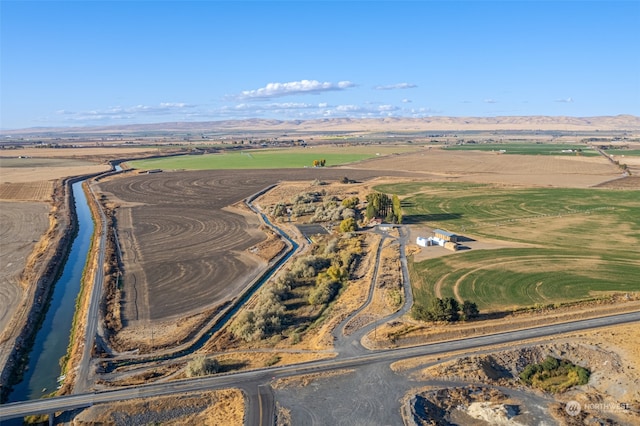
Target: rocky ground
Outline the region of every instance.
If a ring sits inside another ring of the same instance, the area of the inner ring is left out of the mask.
[[[580,424],[640,424],[640,360],[633,336],[639,333],[630,326],[618,326],[584,333],[556,340],[551,343],[543,343],[506,350],[459,357],[421,369],[414,374],[414,378],[425,381],[439,380],[452,386],[431,386],[410,392],[405,398],[403,407],[405,423],[420,425],[470,424],[475,425],[497,424],[508,425],[551,424],[569,425]],[[519,380],[518,375],[528,364],[541,362],[548,355],[568,360],[591,371],[589,383],[558,394],[551,394],[530,388]],[[577,403],[580,408],[576,411],[571,411],[570,406]],[[623,339],[629,342],[620,344]]]

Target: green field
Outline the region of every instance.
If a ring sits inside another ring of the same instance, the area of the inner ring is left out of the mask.
[[[132,168],[145,170],[160,169],[210,170],[215,169],[267,169],[312,167],[314,160],[326,160],[325,167],[341,165],[379,156],[416,150],[416,147],[370,145],[372,146],[335,147],[292,148],[276,149],[253,149],[216,154],[194,155],[189,155],[132,161],[128,163]]]
[[[609,150],[603,151],[609,155],[620,156],[640,156],[640,150],[622,149],[611,149]]]
[[[442,257],[411,264],[415,302],[426,305],[431,297],[457,297],[463,300],[473,300],[483,311],[504,310],[540,304],[551,304],[591,298],[609,292],[640,291],[640,191],[616,191],[596,189],[561,189],[551,188],[517,189],[478,184],[448,183],[409,183],[377,186],[376,190],[401,195],[405,223],[426,225],[443,229],[476,239],[487,238],[520,244],[524,247],[483,250],[465,250]]]
[[[448,146],[446,150],[456,150],[465,151],[469,150],[482,151],[502,151],[506,154],[535,155],[561,155],[574,156],[579,154],[586,156],[596,156],[600,154],[590,147],[585,145],[567,144],[563,144],[524,142],[520,143],[515,142],[511,143],[480,143]],[[570,150],[575,152],[562,152]]]

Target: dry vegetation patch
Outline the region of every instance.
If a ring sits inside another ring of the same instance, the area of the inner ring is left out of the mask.
[[[261,351],[237,351],[215,355],[216,360],[220,363],[220,372],[229,372],[233,371],[257,369],[280,365],[295,364],[332,358],[337,354],[331,352],[291,351],[284,349],[275,349],[263,352]]]
[[[74,420],[74,425],[90,425],[103,424],[128,426],[134,424],[190,425],[239,425],[243,423],[245,406],[244,397],[241,391],[236,389],[226,389],[208,392],[179,394],[163,397],[130,400],[104,404],[95,405],[82,411]]]

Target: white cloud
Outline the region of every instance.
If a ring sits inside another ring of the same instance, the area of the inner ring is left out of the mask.
[[[361,107],[356,105],[352,105],[350,104],[348,105],[338,105],[338,106],[334,108],[338,111],[347,112],[352,112],[361,111],[364,109]]]
[[[556,99],[555,102],[566,103],[572,103],[574,102],[572,97],[569,97],[565,99]]]
[[[402,82],[404,83],[399,83],[388,85],[379,85],[374,87],[374,89],[379,90],[387,90],[408,89],[415,88],[418,86],[417,85],[410,83]]]
[[[250,99],[266,99],[298,94],[310,94],[323,92],[344,90],[356,85],[349,81],[341,81],[336,83],[328,82],[320,82],[316,80],[303,80],[283,83],[268,83],[265,87],[257,89],[243,91],[234,98],[243,100]]]
[[[412,103],[412,100],[408,99],[405,98],[404,100],[403,98],[401,102],[404,103]]]
[[[157,105],[137,105],[128,107],[116,106],[103,109],[73,112],[75,111],[60,110],[56,111],[56,115],[61,115],[65,120],[83,122],[92,122],[108,120],[132,120],[139,119],[143,121],[145,116],[163,116],[189,112],[187,111],[196,107],[185,103],[163,102]]]
[[[398,107],[391,105],[381,105],[377,107],[377,109],[378,111],[383,112],[395,111],[399,109]]]
[[[492,103],[497,103],[497,101],[491,98],[488,98],[484,100],[485,103],[489,103],[494,104]]]

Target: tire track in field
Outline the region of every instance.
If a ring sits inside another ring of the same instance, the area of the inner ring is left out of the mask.
[[[525,263],[530,263],[534,261],[549,261],[550,256],[532,255],[530,256],[522,256],[507,258],[513,260],[501,260],[497,263],[479,266],[467,272],[457,279],[452,288],[452,290],[457,301],[463,304],[463,300],[460,294],[460,286],[467,280],[470,275],[480,271],[493,269],[507,265]],[[583,259],[600,259],[596,256],[585,256],[563,255],[556,255],[551,257],[554,259],[562,259],[566,260]],[[541,283],[537,283],[535,293],[544,300],[550,300],[539,291],[538,290]],[[473,294],[477,296],[479,300],[483,300],[476,291],[476,280],[473,280],[472,285]],[[443,281],[451,274],[447,274],[438,281],[441,287]],[[435,297],[441,297],[441,288],[438,290],[440,295]],[[486,301],[487,304],[491,304],[490,301]],[[530,291],[527,287],[527,293]]]

